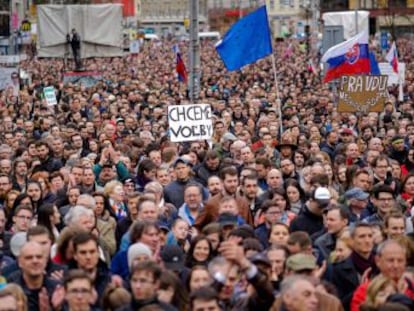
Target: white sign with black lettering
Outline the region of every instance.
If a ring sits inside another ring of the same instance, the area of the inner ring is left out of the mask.
[[[180,142],[200,140],[207,140],[211,138],[213,133],[213,129],[211,115],[212,117],[211,106],[207,104],[197,104],[193,105],[178,105],[168,106],[168,111],[169,131],[171,142]]]

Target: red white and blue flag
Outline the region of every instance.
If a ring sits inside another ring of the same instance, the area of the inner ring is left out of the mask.
[[[187,83],[187,71],[185,65],[183,61],[179,50],[178,45],[174,45],[173,48],[173,50],[176,56],[176,71],[179,81],[184,82],[182,83]]]
[[[398,55],[396,47],[395,41],[394,41],[391,47],[386,56],[386,60],[389,62],[392,67],[394,72],[398,74]]]
[[[370,61],[369,57],[368,34],[365,30],[364,32],[359,33],[346,41],[332,47],[326,51],[322,58],[322,61],[327,63],[328,67],[325,75],[324,82],[328,82],[346,75],[365,74],[370,74]]]

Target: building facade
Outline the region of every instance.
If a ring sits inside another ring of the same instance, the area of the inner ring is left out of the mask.
[[[347,10],[345,9],[354,10],[358,9],[362,10],[366,10],[370,12],[370,19],[369,23],[370,27],[370,33],[373,34],[379,31],[389,31],[393,36],[405,34],[414,32],[414,0],[335,0],[330,1],[321,1],[321,11],[324,12]]]

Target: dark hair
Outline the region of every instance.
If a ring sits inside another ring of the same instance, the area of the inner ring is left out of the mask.
[[[354,238],[356,230],[360,228],[372,228],[372,224],[368,223],[366,223],[358,221],[358,222],[355,223],[353,227],[350,228],[350,234],[351,238]]]
[[[98,247],[98,241],[96,237],[91,233],[87,232],[80,232],[74,235],[72,240],[73,242],[73,247],[75,252],[76,252],[79,245],[82,245],[87,243],[90,241],[94,241],[96,245],[97,249]]]
[[[387,162],[387,166],[389,166],[390,163],[388,157],[386,155],[380,154],[380,155],[373,159],[372,164],[373,167],[377,167],[379,161],[385,161]]]
[[[186,267],[191,268],[196,265],[205,265],[209,262],[212,257],[213,253],[213,249],[211,244],[207,237],[201,234],[202,235],[198,235],[191,240],[189,249],[187,253],[186,260]],[[200,241],[207,241],[209,249],[209,255],[206,261],[204,262],[198,262],[193,256],[194,250],[196,246]]]
[[[50,218],[54,213],[54,204],[48,203],[44,203],[39,207],[38,212],[38,217],[37,224],[45,227],[51,232],[53,232],[53,225]],[[54,242],[54,237],[52,241]]]
[[[308,233],[303,231],[301,231],[291,232],[288,238],[287,245],[292,245],[299,244],[300,249],[303,250],[312,245],[312,241]]]
[[[190,309],[193,310],[195,300],[200,300],[206,302],[213,300],[217,302],[218,305],[219,303],[219,299],[217,291],[211,287],[202,287],[198,289],[191,293],[190,298]]]
[[[224,180],[226,176],[227,175],[234,176],[238,176],[238,172],[236,168],[237,167],[232,166],[229,166],[225,167],[219,171],[219,176],[221,180]]]
[[[159,289],[167,289],[172,286],[174,292],[170,304],[176,307],[180,311],[186,310],[187,305],[188,307],[189,299],[188,292],[184,286],[182,286],[181,282],[177,275],[173,272],[169,270],[164,270],[159,278],[160,282]]]
[[[350,214],[347,207],[342,205],[328,205],[328,206],[324,212],[325,213],[327,213],[334,210],[338,210],[339,214],[341,218],[342,219],[346,219],[349,224],[350,216]]]
[[[157,168],[155,164],[152,160],[148,159],[145,159],[141,161],[138,167],[137,174],[139,176],[143,176],[144,172],[147,172]]]
[[[388,185],[384,184],[377,184],[372,188],[372,192],[373,196],[377,199],[379,198],[379,194],[384,192],[387,193],[391,194],[394,199],[395,197],[395,193],[393,189]]]
[[[144,220],[142,221],[135,221],[131,226],[129,230],[131,244],[139,241],[144,233],[150,228],[156,228],[158,231],[159,229],[156,223],[150,221]]]
[[[92,192],[92,197],[100,197],[103,199],[104,207],[104,212],[105,210],[109,212],[110,216],[115,217],[113,218],[117,219],[116,215],[113,209],[111,208],[109,200],[107,196],[102,192],[94,192],[93,194]]]
[[[158,264],[153,261],[142,261],[133,266],[131,271],[130,272],[131,279],[133,275],[137,272],[145,271],[151,273],[155,281],[159,280],[163,272],[161,268]]]
[[[63,281],[64,288],[67,289],[68,284],[75,280],[79,279],[86,280],[88,281],[91,287],[91,291],[92,290],[93,284],[91,279],[87,273],[83,270],[79,269],[72,269],[70,270],[69,270],[65,277]]]
[[[27,232],[26,235],[27,242],[28,241],[30,241],[30,238],[34,236],[44,235],[48,235],[48,236],[52,243],[53,244],[55,239],[53,234],[47,227],[40,225],[35,225],[37,226],[30,227]]]
[[[297,180],[293,178],[288,178],[290,179],[285,180],[284,184],[284,188],[287,196],[287,189],[289,186],[293,187],[297,189],[299,193],[300,201],[304,202],[305,200],[305,193],[304,191]]]

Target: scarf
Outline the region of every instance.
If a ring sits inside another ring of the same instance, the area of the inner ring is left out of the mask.
[[[360,255],[356,252],[354,250],[351,255],[351,259],[355,266],[358,273],[361,275],[363,274],[365,270],[371,267],[373,271],[376,270],[376,267],[373,253],[371,253],[368,259],[365,258]]]

